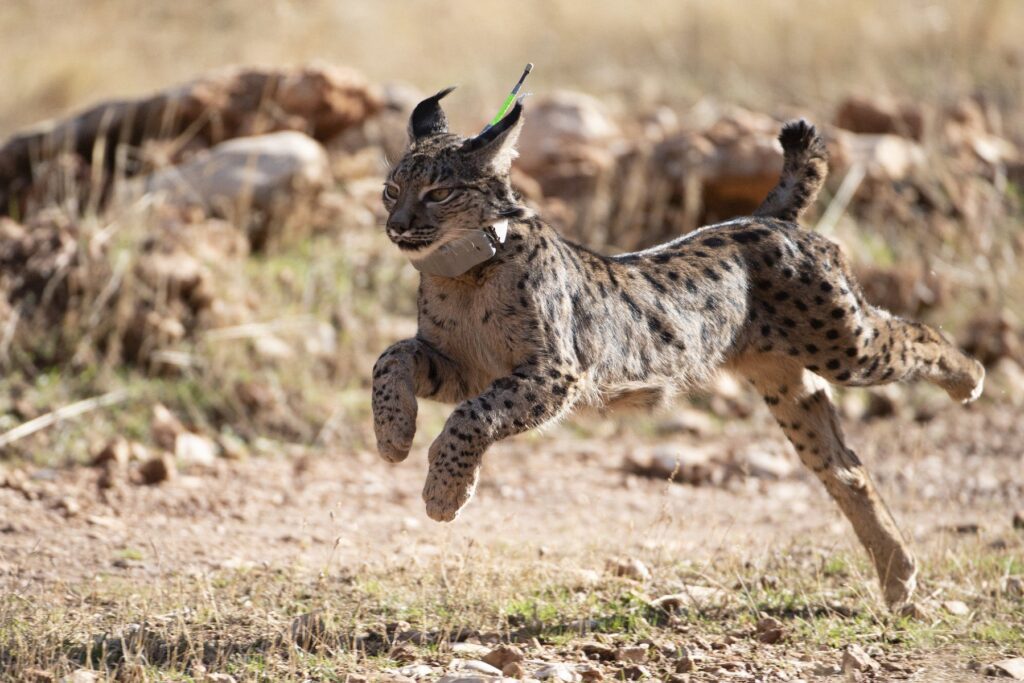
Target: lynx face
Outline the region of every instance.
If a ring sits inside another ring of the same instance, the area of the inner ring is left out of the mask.
[[[402,251],[414,254],[432,250],[471,231],[482,229],[506,218],[522,216],[523,210],[509,188],[508,175],[521,122],[522,107],[518,105],[498,124],[476,137],[466,138],[448,132],[446,119],[438,101],[452,89],[447,89],[419,104],[413,112],[409,126],[410,146],[388,176],[383,192],[383,203],[389,214],[386,225],[387,235]]]

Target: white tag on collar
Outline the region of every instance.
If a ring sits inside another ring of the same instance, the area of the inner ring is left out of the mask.
[[[421,255],[410,256],[411,264],[421,272],[449,278],[459,277],[472,268],[490,259],[496,254],[498,245],[503,244],[507,237],[508,229],[508,220],[504,219],[485,229],[474,230],[432,249],[428,248],[427,252]]]

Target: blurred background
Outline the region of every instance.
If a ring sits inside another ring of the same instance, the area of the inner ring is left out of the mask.
[[[5,217],[0,224],[0,433],[78,400],[112,396],[118,407],[0,442],[16,456],[61,463],[87,460],[117,433],[160,448],[152,433],[152,406],[165,404],[218,452],[247,450],[264,438],[310,447],[368,446],[368,373],[375,355],[395,338],[414,332],[414,272],[382,236],[378,193],[389,160],[402,153],[407,112],[420,96],[453,83],[461,86],[446,102],[455,129],[470,133],[491,115],[527,60],[536,63],[515,184],[547,218],[574,239],[612,251],[639,248],[751,210],[776,180],[782,158],[774,137],[782,120],[803,114],[824,129],[832,156],[830,180],[809,225],[843,242],[877,303],[940,325],[969,349],[1020,379],[1021,219],[1024,4],[1010,0],[721,3],[653,0],[640,8],[612,1],[498,3],[273,1],[268,3],[14,0],[0,9],[0,40],[5,46],[5,86],[0,93],[0,204]]]

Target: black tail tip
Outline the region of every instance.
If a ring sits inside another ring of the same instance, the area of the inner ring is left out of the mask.
[[[815,149],[819,151],[823,148],[823,143],[814,125],[802,118],[788,122],[784,125],[778,138],[785,152],[797,152]]]

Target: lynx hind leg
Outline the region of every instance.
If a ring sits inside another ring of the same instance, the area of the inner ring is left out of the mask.
[[[925,325],[896,317],[868,304],[838,246],[810,234],[798,233],[794,238],[803,257],[789,261],[770,277],[755,279],[757,306],[751,317],[759,328],[756,347],[759,352],[785,354],[806,368],[837,384],[848,386],[869,386],[899,381],[923,379],[941,387],[955,400],[968,402],[977,398],[983,389],[984,370],[980,363],[964,354],[935,330]]]
[[[883,500],[879,495],[863,465],[853,451],[846,446],[836,411],[830,399],[826,382],[803,368],[795,360],[775,355],[759,354],[741,358],[734,368],[761,393],[774,416],[795,448],[803,464],[814,472],[850,522],[858,538],[872,559],[881,584],[885,601],[892,609],[909,602],[916,585],[916,562]]]

